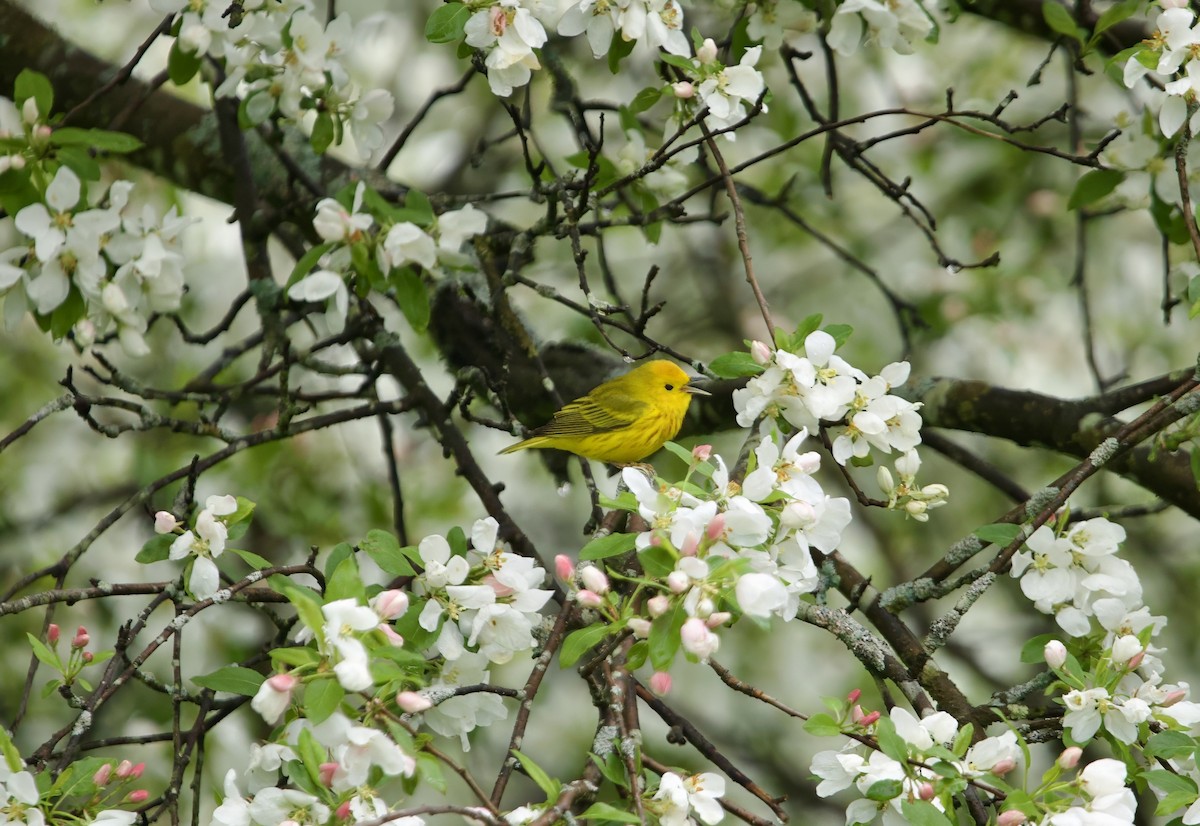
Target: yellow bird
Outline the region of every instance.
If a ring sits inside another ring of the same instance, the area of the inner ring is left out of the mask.
[[[563,406],[548,423],[533,430],[530,437],[499,452],[503,454],[531,448],[549,448],[563,450],[588,458],[618,465],[633,464],[651,455],[678,433],[693,395],[710,395],[705,391],[689,385],[690,377],[677,364],[664,360],[651,360],[623,375],[599,385],[587,394]]]

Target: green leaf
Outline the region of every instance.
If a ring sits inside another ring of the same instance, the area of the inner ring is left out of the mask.
[[[1196,739],[1181,731],[1164,731],[1151,736],[1147,741],[1144,752],[1147,757],[1167,759],[1185,759],[1191,756],[1196,751],[1197,745]]]
[[[435,10],[426,22],[425,37],[429,42],[438,44],[458,41],[464,37],[466,23],[472,13],[468,7],[461,3],[446,3]]]
[[[407,555],[401,547],[396,537],[388,531],[375,529],[368,532],[364,540],[359,543],[360,550],[367,554],[381,569],[387,573],[398,576],[412,576],[416,573]]]
[[[666,548],[659,546],[649,546],[638,553],[639,561],[645,573],[649,576],[659,578],[666,577],[674,570],[675,558]]]
[[[640,818],[636,815],[603,802],[595,802],[580,814],[579,818],[583,820],[594,820],[602,822],[614,822],[636,824],[641,822]]]
[[[853,332],[853,328],[849,325],[843,324],[829,324],[824,329],[825,332],[835,339],[835,348],[839,348],[845,344],[851,336]]]
[[[1141,0],[1124,0],[1105,10],[1098,19],[1093,30],[1093,43],[1097,36],[1122,21],[1136,14],[1142,4]]]
[[[1165,769],[1155,769],[1142,772],[1141,777],[1157,790],[1166,793],[1189,794],[1194,800],[1198,792],[1196,782],[1190,778]]]
[[[632,112],[639,113],[648,110],[660,100],[663,94],[663,89],[660,87],[648,87],[641,90],[634,98],[628,107]]]
[[[405,211],[409,215],[406,219],[422,227],[429,227],[434,223],[435,215],[430,200],[426,194],[414,188],[408,190],[405,201]]]
[[[1047,24],[1053,31],[1070,38],[1082,44],[1084,40],[1084,31],[1078,25],[1067,8],[1054,0],[1044,0],[1042,8],[1043,16]]]
[[[266,678],[261,674],[251,669],[239,666],[227,666],[205,675],[193,677],[192,682],[204,688],[247,696],[254,696]]]
[[[42,73],[26,68],[19,73],[14,82],[14,102],[17,109],[21,109],[25,101],[31,98],[35,100],[37,105],[39,120],[46,121],[52,110],[54,95],[53,88],[48,78]]]
[[[365,587],[359,572],[356,559],[351,555],[344,558],[337,566],[327,580],[325,591],[325,599],[327,603],[337,600],[352,598],[361,602],[365,597]]]
[[[312,631],[318,642],[323,645],[325,641],[324,622],[320,599],[312,590],[298,586],[293,583],[285,577],[279,575],[275,575],[268,578],[268,585],[274,590],[287,598],[295,609],[301,622]]]
[[[901,794],[903,790],[903,781],[896,779],[889,780],[881,780],[874,783],[866,790],[865,795],[868,799],[879,802],[889,801]]]
[[[525,772],[529,777],[545,794],[548,799],[553,800],[557,797],[561,789],[561,783],[553,779],[529,757],[516,749],[511,749],[512,754],[517,758]]]
[[[1018,524],[1002,523],[995,523],[978,528],[974,531],[974,535],[984,542],[996,545],[1001,547],[1006,546],[1022,534],[1023,530],[1022,526]]]
[[[325,563],[325,574],[326,578],[331,577],[341,563],[347,558],[353,556],[354,550],[352,546],[348,543],[342,542],[335,546],[331,551]]]
[[[161,561],[168,559],[170,547],[176,537],[174,534],[161,534],[154,537],[146,542],[136,556],[135,561],[145,564]]]
[[[1119,184],[1125,180],[1126,174],[1120,170],[1097,169],[1088,172],[1078,179],[1068,202],[1068,209],[1075,210],[1098,201],[1113,191]]]
[[[823,713],[813,714],[804,724],[803,727],[806,732],[815,736],[836,736],[842,734],[842,727],[831,715]]]
[[[420,275],[410,267],[403,267],[393,271],[389,280],[396,293],[396,301],[411,327],[417,332],[424,332],[428,325],[431,315],[429,293]]]
[[[225,551],[231,553],[245,561],[250,567],[256,570],[264,570],[272,567],[272,563],[265,558],[253,552],[246,550],[237,548],[227,547]]]
[[[631,38],[627,40],[618,32],[614,32],[610,45],[607,57],[607,64],[610,71],[614,75],[619,72],[621,62],[632,53],[636,40]],[[672,57],[670,54],[662,57]]]
[[[580,559],[586,561],[593,561],[612,557],[634,550],[637,534],[627,533],[614,533],[598,537],[588,542],[580,552]]]
[[[198,72],[201,66],[201,56],[197,53],[184,50],[181,45],[177,38],[172,45],[168,57],[168,76],[172,83],[179,87],[188,83]]]
[[[622,789],[628,788],[628,782],[624,765],[617,751],[615,750],[608,754],[605,759],[589,751],[589,756],[599,769],[604,777],[617,788]]]
[[[440,762],[437,758],[426,752],[419,752],[416,756],[418,777],[436,791],[443,794],[447,791],[447,786]]]
[[[631,671],[635,671],[645,664],[649,654],[649,648],[648,643],[644,640],[639,640],[632,645],[626,655],[626,667]]]
[[[905,822],[914,826],[952,826],[953,822],[943,813],[929,802],[918,800],[914,801],[902,800],[901,806]]]
[[[303,701],[304,715],[315,725],[327,719],[337,710],[345,695],[344,691],[338,681],[331,675],[327,678],[317,679],[306,684]]]
[[[284,648],[276,648],[271,650],[270,655],[273,663],[297,667],[314,665],[320,661],[320,655],[311,648],[303,646],[293,646]]]
[[[648,640],[652,667],[657,671],[664,671],[668,670],[676,655],[681,644],[679,632],[687,616],[682,604],[676,603],[667,612],[653,620]]]
[[[59,147],[56,154],[59,161],[70,168],[82,181],[98,181],[101,176],[100,166],[87,150],[77,147]]]
[[[877,723],[875,732],[880,751],[898,762],[903,763],[907,762],[908,748],[908,743],[898,734],[889,718],[883,717]]]
[[[321,765],[326,759],[326,749],[317,741],[310,728],[303,728],[300,732],[297,744],[298,755],[306,772],[315,783],[319,783]]]
[[[49,330],[54,339],[60,340],[68,334],[78,321],[82,319],[86,313],[86,306],[83,298],[77,287],[73,283],[70,288],[66,299],[51,313],[50,318]]]
[[[721,378],[729,378],[752,377],[760,374],[765,370],[763,366],[754,361],[750,353],[742,351],[736,351],[721,355],[711,361],[708,366],[709,370]]]
[[[41,201],[41,194],[31,183],[31,167],[27,166],[20,170],[11,168],[0,174],[0,208],[10,215],[14,215],[27,205]]]
[[[335,128],[332,115],[327,111],[322,111],[317,114],[310,138],[310,142],[313,149],[317,154],[324,154],[334,142]]]
[[[123,154],[139,150],[144,144],[138,139],[125,133],[98,129],[86,129],[70,127],[64,127],[54,130],[49,138],[50,143],[57,146],[77,145],[96,150]]]
[[[4,726],[0,726],[0,755],[11,772],[15,773],[23,770],[24,764],[19,751],[13,742],[8,732]]]
[[[41,640],[27,632],[27,639],[36,658],[40,661],[56,671],[62,671],[62,664],[60,659],[56,653],[52,650]]]
[[[597,623],[572,632],[564,639],[559,655],[560,668],[568,668],[575,664],[584,654],[613,632],[613,627],[603,623]]]
[[[306,252],[296,263],[288,280],[286,286],[290,287],[304,278],[314,267],[322,256],[336,245],[332,242],[326,242],[313,247]]]

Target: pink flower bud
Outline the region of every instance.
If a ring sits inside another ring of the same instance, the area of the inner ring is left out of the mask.
[[[575,597],[576,601],[583,607],[588,608],[598,608],[605,604],[602,597],[595,593],[587,589],[582,589],[576,592]]]
[[[82,658],[85,663],[90,663],[93,661],[94,657],[93,653],[89,651],[83,651]]]
[[[106,785],[111,778],[113,768],[112,764],[106,763],[99,768],[94,774],[92,778],[93,782],[96,786],[102,787]]]
[[[271,689],[277,692],[285,694],[290,694],[299,682],[298,678],[289,673],[280,673],[273,675],[266,680]]]
[[[392,646],[403,646],[404,642],[403,636],[397,633],[391,625],[386,623],[382,623],[378,626],[378,630],[382,632]]]
[[[335,812],[336,817],[341,820],[348,820],[351,816],[351,800],[347,800],[338,806]]]
[[[932,800],[936,794],[936,790],[932,784],[928,782],[921,782],[917,789],[918,796],[921,800],[926,801]]]
[[[712,520],[708,523],[706,530],[706,535],[709,539],[714,541],[723,537],[726,529],[726,516],[723,512],[715,515]]]
[[[87,646],[91,639],[85,626],[79,626],[76,633],[71,642],[71,647],[77,649],[81,649]]]
[[[598,568],[592,565],[585,565],[580,572],[580,579],[585,588],[597,594],[602,595],[606,593],[609,589],[609,582],[606,575]]]
[[[1063,769],[1071,769],[1077,766],[1082,756],[1082,750],[1080,747],[1072,746],[1063,750],[1056,760],[1056,764]]]
[[[712,38],[706,38],[700,47],[697,51],[697,57],[702,65],[711,63],[716,60],[718,52],[717,47]]]
[[[47,125],[41,125],[36,127],[33,131],[34,136],[39,140],[47,140],[51,135],[53,130]]]
[[[691,99],[695,94],[695,88],[694,84],[688,81],[680,81],[671,84],[672,91],[675,97],[681,99]]]
[[[145,771],[146,765],[143,761],[136,764],[134,764],[130,772],[129,777],[133,779],[137,779],[141,777]]]
[[[703,620],[694,617],[685,621],[680,630],[681,644],[685,651],[697,657],[702,662],[706,662],[718,650],[720,639],[705,624]]]
[[[848,702],[852,704],[856,703],[860,698],[862,693],[861,690],[856,688],[851,691],[847,696]]]
[[[667,576],[666,583],[671,592],[677,594],[681,594],[689,588],[690,584],[690,579],[687,574],[682,571],[677,570],[672,572]]]
[[[1181,701],[1188,695],[1188,691],[1183,689],[1176,689],[1167,693],[1164,699],[1159,705],[1162,708],[1170,707]]]
[[[997,826],[1018,826],[1028,820],[1027,816],[1019,810],[1015,809],[1011,809],[999,814],[997,821]]]
[[[798,456],[793,463],[793,467],[800,472],[809,475],[813,474],[820,468],[820,454],[814,451],[809,451]]]
[[[51,623],[48,627],[47,632],[47,641],[51,646],[56,645],[60,638],[60,627],[56,624]]]
[[[644,639],[648,638],[652,624],[648,620],[638,617],[634,617],[627,620],[627,625],[633,633],[636,638],[640,639]]]
[[[1017,765],[1015,760],[1010,757],[1005,757],[1000,760],[992,767],[991,772],[996,776],[1001,777],[1014,769]]]
[[[1045,644],[1043,653],[1046,663],[1053,669],[1059,669],[1065,664],[1067,657],[1067,651],[1063,643],[1058,640],[1051,640]]]
[[[325,762],[320,764],[319,769],[319,782],[327,788],[331,786],[333,781],[334,776],[340,766],[337,762]]]
[[[862,708],[859,704],[856,703],[852,705],[850,712],[850,720],[856,724],[862,725],[866,715]]]
[[[121,760],[115,770],[116,777],[120,779],[126,779],[131,776],[133,765],[131,761],[127,760]]]
[[[427,710],[432,707],[432,702],[425,696],[419,693],[412,691],[402,691],[397,694],[396,699],[398,705],[405,713],[418,713]]]
[[[149,791],[142,789],[132,791],[128,794],[126,799],[130,803],[136,804],[144,802],[149,798]]]
[[[388,620],[396,619],[404,614],[409,606],[409,598],[406,592],[398,589],[392,589],[382,592],[374,597],[370,603],[381,619]]]
[[[877,722],[881,716],[881,711],[876,710],[867,714],[862,720],[860,724],[865,728],[870,726]]]
[[[555,555],[554,562],[557,577],[563,581],[570,582],[574,579],[574,565],[570,557],[563,554]]]
[[[687,557],[695,557],[699,548],[699,537],[693,532],[688,532],[679,550],[680,554]]]
[[[693,457],[699,461],[707,461],[710,457],[713,449],[711,444],[702,444],[694,447],[692,451]]]
[[[1111,652],[1112,660],[1116,663],[1129,663],[1134,656],[1143,653],[1143,648],[1141,642],[1136,636],[1130,635],[1123,635],[1115,640],[1112,645]],[[1130,664],[1129,668],[1134,668],[1137,666]]]
[[[750,353],[754,361],[760,365],[765,365],[769,363],[773,360],[773,354],[771,348],[765,343],[759,340],[756,340],[751,343]]]
[[[1144,648],[1128,660],[1127,667],[1131,670],[1136,670],[1142,663],[1146,653]]]
[[[713,612],[705,620],[706,624],[710,629],[726,624],[732,617],[731,612]]]
[[[1187,8],[1189,0],[1160,0],[1161,5],[1164,9],[1177,8]]]
[[[652,618],[656,618],[666,613],[670,606],[669,598],[661,594],[647,600],[646,606],[648,612]]]
[[[672,685],[672,679],[670,674],[659,670],[652,675],[649,682],[651,690],[657,695],[662,696],[670,692]]]
[[[160,511],[155,514],[154,521],[154,529],[157,534],[166,534],[174,532],[179,526],[179,522],[170,512],[164,511]]]
[[[790,529],[802,530],[812,525],[816,515],[812,505],[806,502],[797,500],[784,507],[780,514],[780,521],[783,526]]]

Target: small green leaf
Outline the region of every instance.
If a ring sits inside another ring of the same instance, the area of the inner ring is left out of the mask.
[[[865,795],[868,799],[879,802],[889,801],[899,796],[903,790],[903,781],[896,779],[889,780],[881,780],[874,783],[866,790]]]
[[[1045,21],[1052,30],[1060,34],[1073,39],[1082,44],[1084,39],[1084,32],[1076,22],[1067,8],[1054,0],[1044,0],[1042,10]]]
[[[1197,740],[1182,731],[1164,731],[1153,735],[1147,741],[1144,752],[1147,757],[1167,759],[1185,759],[1192,756],[1197,748]]]
[[[432,755],[425,752],[419,752],[416,756],[418,777],[437,792],[444,794],[447,789],[445,778],[440,761]]]
[[[360,550],[367,554],[381,569],[387,573],[398,576],[412,576],[416,573],[407,554],[402,550],[396,537],[388,531],[375,529],[368,532],[366,538],[359,543]]]
[[[728,378],[751,377],[761,374],[764,370],[763,366],[754,361],[750,353],[741,351],[736,351],[721,355],[711,361],[708,366],[710,371],[721,378]]]
[[[198,72],[201,66],[201,56],[197,53],[184,50],[177,38],[172,45],[168,57],[168,76],[172,83],[178,86],[182,86],[189,82]]]
[[[310,138],[310,142],[313,149],[317,154],[324,154],[334,142],[335,128],[332,115],[327,111],[322,111],[317,114]]]
[[[620,32],[614,32],[607,56],[607,64],[610,71],[614,75],[619,72],[621,62],[632,53],[637,41],[633,38],[626,39]],[[670,54],[662,57],[672,57]]]
[[[430,303],[428,290],[421,276],[410,267],[403,267],[393,271],[389,280],[395,290],[397,303],[413,330],[417,332],[424,332],[428,325],[431,315]]]
[[[329,718],[339,706],[345,696],[345,692],[337,680],[331,676],[327,678],[317,679],[306,684],[303,701],[305,716],[315,725]]]
[[[853,332],[853,328],[849,325],[843,324],[829,324],[824,329],[825,332],[835,339],[835,347],[839,348],[845,344],[851,336]]]
[[[270,656],[274,663],[296,667],[315,665],[320,659],[320,655],[311,648],[303,646],[294,646],[283,648],[271,649]]]
[[[648,87],[641,90],[634,98],[628,107],[632,112],[639,113],[648,110],[660,100],[663,94],[663,89],[660,87]]]
[[[224,550],[237,556],[247,563],[250,567],[256,570],[264,570],[272,567],[272,563],[268,560],[260,555],[250,551],[242,549],[228,547]]]
[[[88,151],[80,147],[71,146],[59,147],[56,155],[58,160],[72,170],[83,181],[98,181],[101,176],[100,166]]]
[[[575,664],[584,654],[595,646],[614,630],[611,626],[603,623],[597,623],[572,632],[564,639],[559,655],[560,667],[567,668]]]
[[[679,632],[687,616],[682,604],[676,602],[667,612],[653,620],[648,640],[652,667],[657,671],[664,671],[668,670],[676,655],[681,644]]]
[[[46,75],[31,69],[26,68],[19,73],[14,82],[14,102],[17,109],[21,109],[25,101],[31,98],[35,100],[37,106],[39,120],[45,122],[48,118],[53,107],[54,94],[52,85]]]
[[[1078,179],[1068,202],[1068,209],[1075,210],[1089,205],[1098,201],[1113,191],[1126,177],[1125,173],[1119,170],[1097,169],[1088,172]]]
[[[467,21],[471,16],[472,12],[465,4],[453,2],[445,4],[436,9],[426,22],[425,37],[429,42],[437,44],[455,42],[463,38]]]
[[[1093,40],[1100,34],[1122,21],[1136,14],[1142,4],[1141,0],[1124,0],[1105,10],[1098,19],[1093,30]]]
[[[637,824],[643,822],[637,815],[617,808],[607,803],[601,802],[595,802],[579,815],[579,818],[586,821],[611,822]]]
[[[660,546],[651,546],[639,552],[638,556],[644,572],[651,577],[666,577],[674,570],[675,558],[667,549]]]
[[[408,216],[405,220],[409,220],[421,227],[429,227],[434,223],[435,215],[429,197],[421,191],[414,188],[408,190],[405,200],[405,209]]]
[[[314,267],[322,256],[335,246],[333,242],[326,242],[313,247],[306,252],[296,263],[288,280],[286,286],[290,287],[304,278]]]
[[[295,609],[301,622],[312,631],[318,642],[323,645],[325,641],[324,622],[320,599],[311,589],[298,586],[285,577],[279,575],[275,575],[268,578],[268,585],[274,590],[287,598]]]
[[[36,658],[40,661],[56,671],[61,671],[62,667],[61,661],[57,654],[49,648],[46,644],[32,634],[26,633],[27,639]]]
[[[365,597],[365,587],[359,572],[357,562],[353,555],[348,555],[342,560],[327,579],[325,591],[326,602],[352,598],[361,602]]]
[[[1154,769],[1141,772],[1141,778],[1159,791],[1167,793],[1180,793],[1189,794],[1194,798],[1197,794],[1197,784],[1190,778],[1165,769]]]
[[[326,759],[326,750],[317,740],[310,728],[302,728],[298,737],[297,748],[301,762],[309,776],[315,783],[319,783],[321,765]]]
[[[1023,530],[1022,526],[1018,524],[1002,523],[996,523],[977,528],[973,534],[983,542],[1003,547],[1009,544],[1022,534]]]
[[[171,545],[176,538],[175,534],[161,534],[154,537],[146,542],[136,556],[135,561],[145,564],[161,561],[168,559]]]
[[[823,713],[813,714],[805,723],[803,727],[806,732],[815,736],[836,736],[842,734],[842,728],[838,723],[831,715]]]
[[[132,152],[141,148],[144,144],[138,139],[125,133],[98,129],[86,129],[70,127],[62,127],[52,132],[49,139],[51,144],[59,146],[75,145],[96,150],[122,154]]]
[[[254,696],[266,678],[261,674],[251,669],[239,666],[227,666],[205,675],[193,677],[191,681],[204,688],[247,696]]]
[[[914,826],[952,826],[952,821],[948,819],[946,815],[929,802],[921,800],[901,800],[901,807],[905,822]]]
[[[586,561],[598,560],[616,556],[634,549],[637,534],[627,533],[614,533],[598,537],[587,543],[580,552],[580,559]]]
[[[557,797],[561,789],[561,783],[553,779],[529,757],[516,749],[511,749],[512,754],[516,756],[525,772],[534,783],[544,792],[548,799],[553,800]]]

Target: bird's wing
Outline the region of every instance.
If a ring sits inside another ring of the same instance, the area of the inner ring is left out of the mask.
[[[627,427],[641,416],[647,407],[646,403],[623,393],[610,392],[605,395],[602,404],[590,396],[578,399],[567,404],[555,414],[551,421],[533,431],[535,436],[582,436],[617,430]]]

